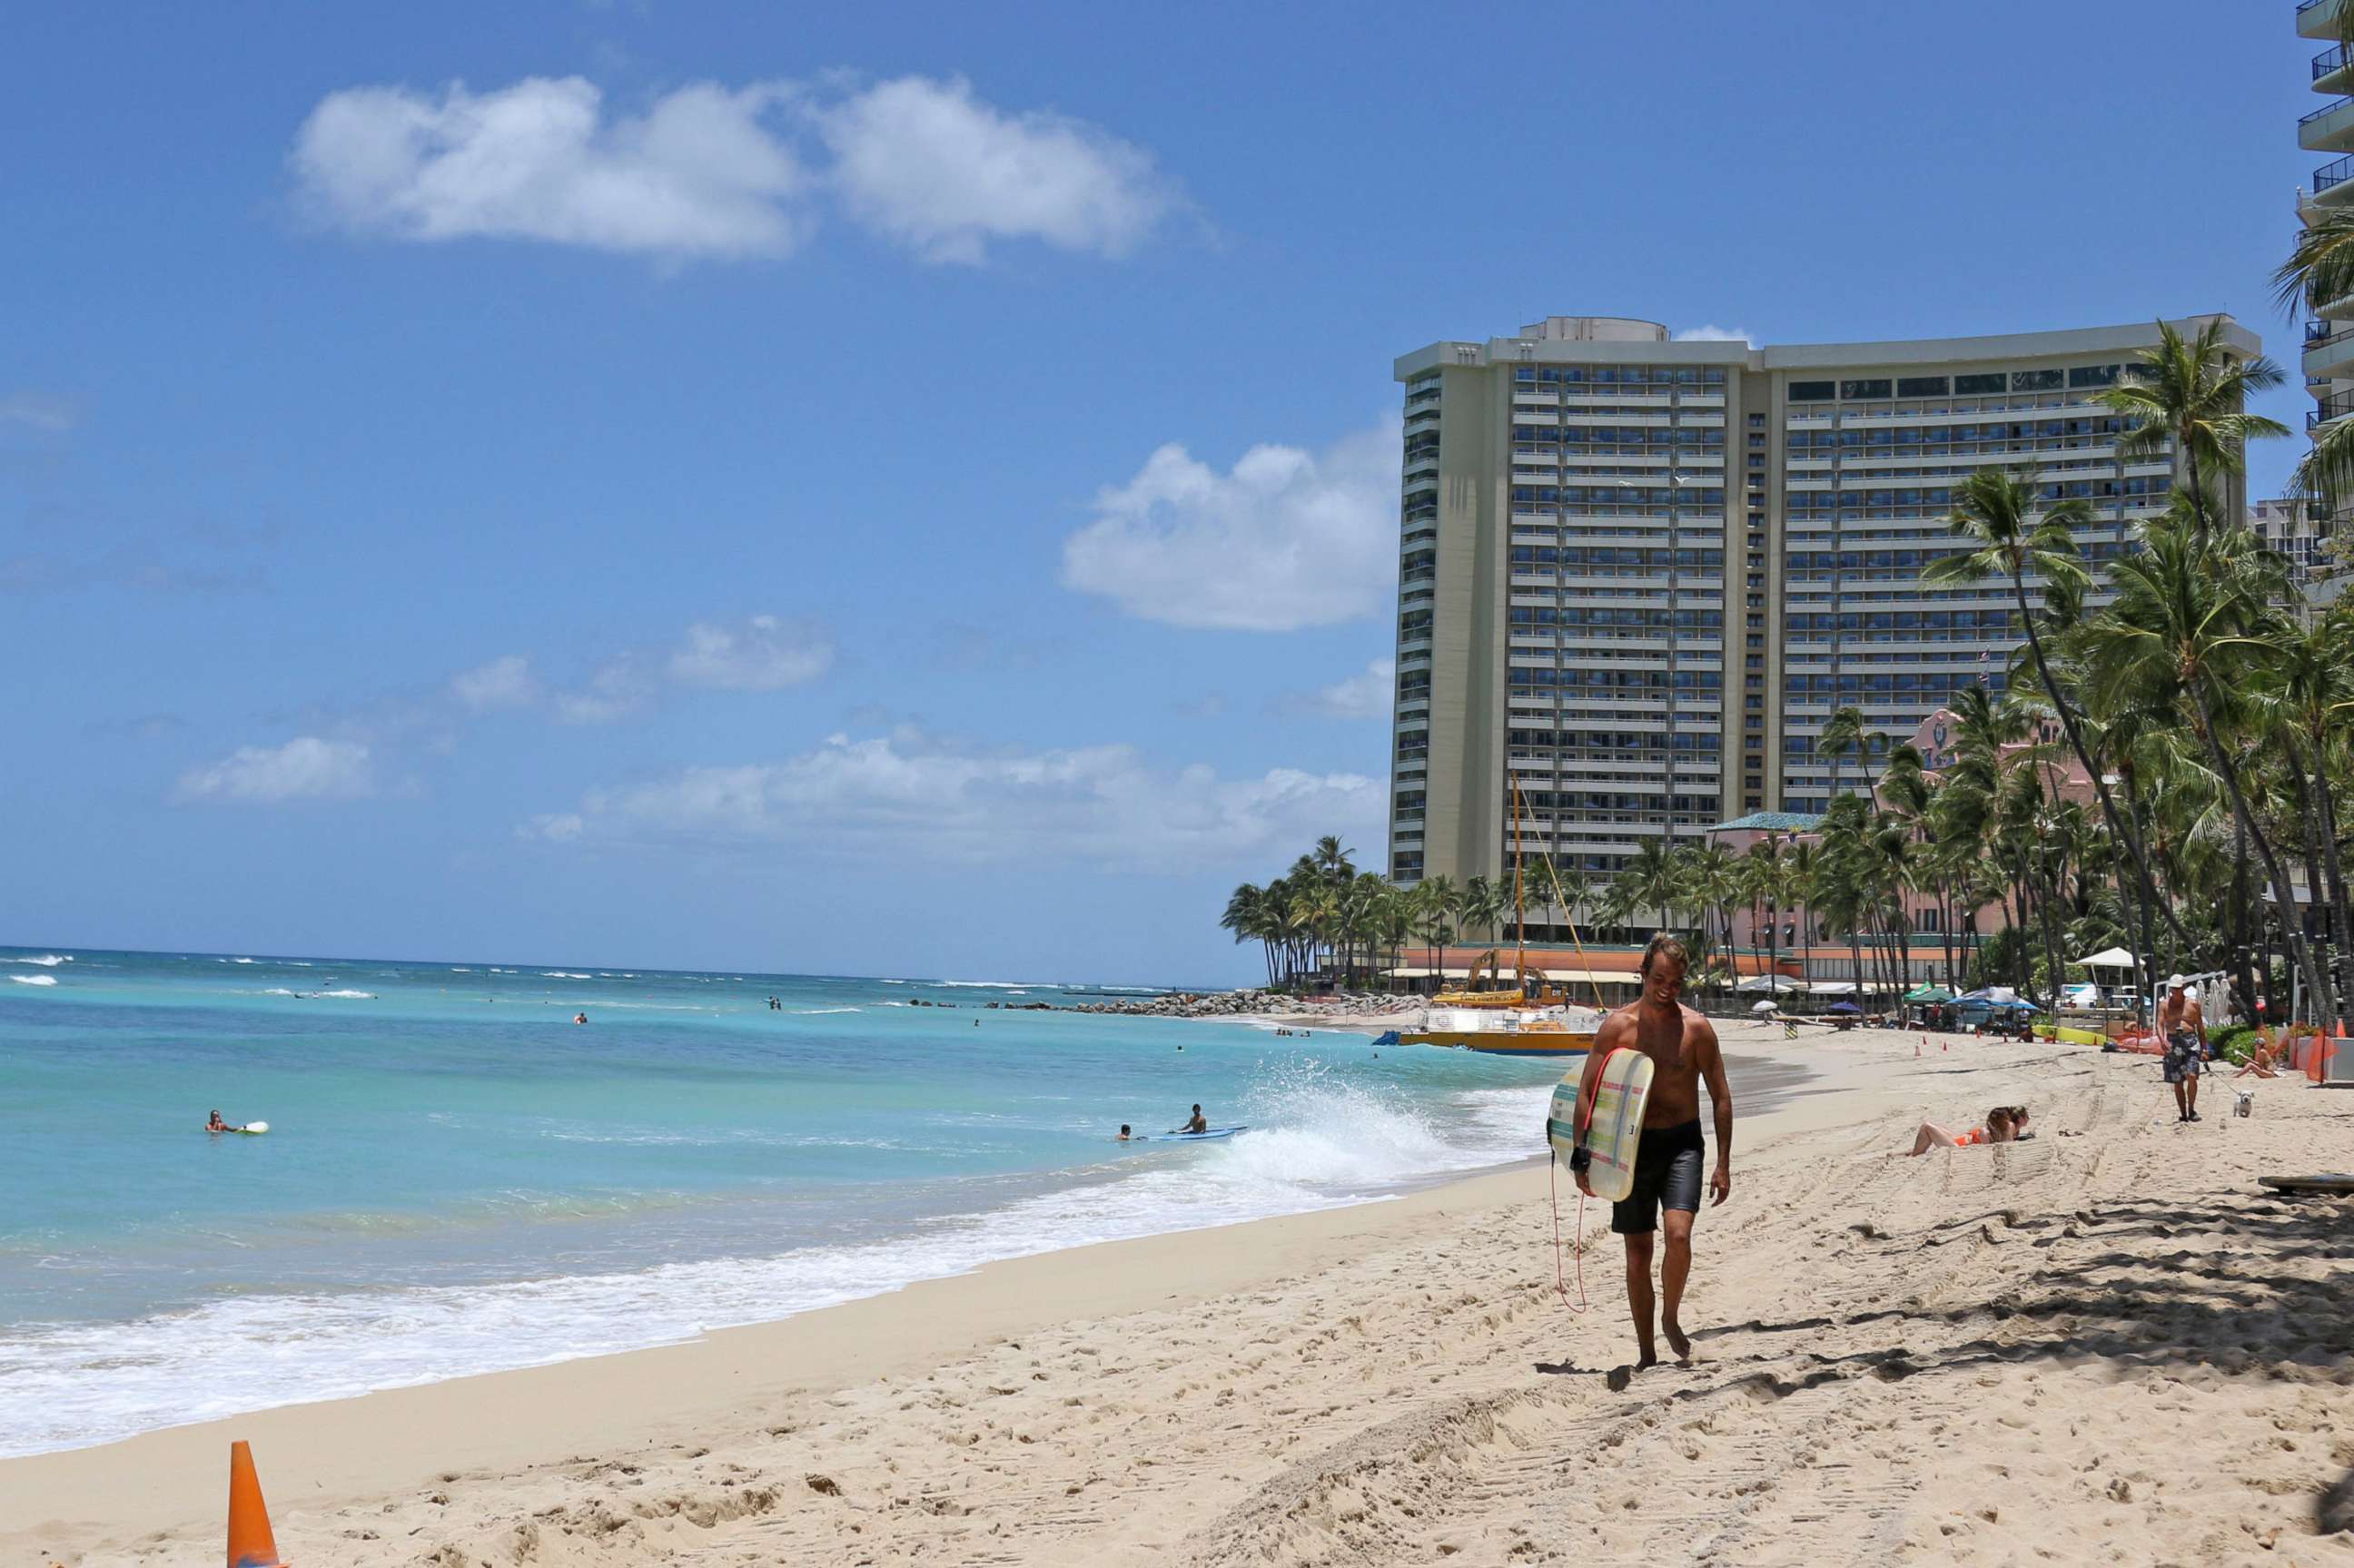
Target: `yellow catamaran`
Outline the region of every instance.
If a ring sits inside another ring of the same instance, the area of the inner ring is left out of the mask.
[[[1598,1026],[1601,999],[1596,986],[1595,1017],[1572,1020],[1566,998],[1554,991],[1540,972],[1532,986],[1527,962],[1521,825],[1522,800],[1516,778],[1512,781],[1516,955],[1511,989],[1480,989],[1481,978],[1500,979],[1500,948],[1485,954],[1471,969],[1464,990],[1437,993],[1419,1027],[1399,1031],[1399,1044],[1440,1045],[1490,1054],[1560,1057],[1581,1057],[1590,1050]],[[1573,916],[1570,929],[1583,961],[1584,953]]]

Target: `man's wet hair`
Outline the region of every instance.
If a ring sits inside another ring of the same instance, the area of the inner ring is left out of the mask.
[[[1654,934],[1646,948],[1639,968],[1639,972],[1647,978],[1654,958],[1664,955],[1689,968],[1689,953],[1684,944],[1678,937],[1667,932]]]

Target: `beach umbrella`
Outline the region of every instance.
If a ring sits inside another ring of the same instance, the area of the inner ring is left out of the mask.
[[[1751,1010],[1754,1014],[1763,1015],[1771,1013],[1776,1011],[1778,1005],[1771,1001],[1764,1001],[1755,1004]]]
[[[1842,1001],[1832,1004],[1826,1011],[1830,1013],[1840,1014],[1861,1014],[1862,1010],[1855,1003]]]

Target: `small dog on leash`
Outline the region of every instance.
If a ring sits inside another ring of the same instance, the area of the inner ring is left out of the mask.
[[[2233,1115],[2240,1118],[2252,1118],[2254,1090],[2234,1090],[2235,1101]]]

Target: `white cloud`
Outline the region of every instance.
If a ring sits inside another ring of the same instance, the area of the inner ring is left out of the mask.
[[[474,238],[520,238],[678,259],[785,256],[814,229],[819,199],[831,195],[853,220],[935,262],[981,263],[991,240],[1025,239],[1116,258],[1135,249],[1179,203],[1148,152],[1090,124],[1045,111],[1005,111],[978,98],[962,79],[896,78],[856,90],[769,80],[737,89],[692,82],[653,101],[640,116],[608,112],[599,86],[578,76],[527,79],[480,94],[454,82],[437,96],[395,86],[350,87],[322,98],[298,132],[289,160],[301,192],[323,217],[353,231],[427,242]]]
[[[450,683],[451,694],[467,710],[477,713],[533,705],[540,698],[541,688],[525,655],[507,655],[452,677]]]
[[[360,743],[303,736],[275,747],[247,747],[215,763],[186,771],[178,781],[177,797],[187,801],[274,803],[310,799],[352,799],[372,792],[368,747]]]
[[[1674,341],[1695,342],[1738,342],[1755,347],[1755,341],[1747,330],[1743,328],[1724,328],[1711,323],[1678,331],[1672,334]]]
[[[758,615],[731,625],[694,622],[677,646],[666,652],[624,652],[599,667],[581,688],[556,694],[556,716],[569,724],[601,724],[625,717],[649,705],[667,686],[767,693],[808,683],[830,670],[835,652],[831,631],[817,622]]]
[[[565,842],[579,838],[585,830],[584,819],[578,813],[552,813],[536,816],[517,830],[517,837],[539,839],[551,842]]]
[[[1373,429],[1347,436],[1318,453],[1276,444],[1254,447],[1223,475],[1173,443],[1160,448],[1129,482],[1097,493],[1095,521],[1065,540],[1062,581],[1071,588],[1109,597],[1129,616],[1187,627],[1279,631],[1346,620],[1384,609],[1394,590],[1401,445],[1400,426],[1394,418]]]
[[[854,219],[909,245],[928,261],[980,263],[992,238],[1032,238],[1068,249],[1118,256],[1131,250],[1173,205],[1149,154],[1093,126],[1047,111],[1009,114],[976,99],[965,80],[907,77],[882,82],[841,102],[810,111],[835,160],[831,177]]]
[[[576,724],[600,724],[624,717],[643,706],[652,696],[656,684],[636,655],[623,654],[596,670],[584,688],[557,694],[555,702],[557,715],[565,722]]]
[[[531,78],[482,95],[454,82],[436,99],[398,87],[361,87],[331,93],[316,106],[298,133],[291,162],[305,192],[327,214],[351,229],[424,242],[481,237],[532,239],[677,258],[784,255],[800,240],[805,224],[791,204],[809,181],[791,148],[763,125],[762,115],[781,101],[782,90],[761,84],[733,91],[710,83],[688,84],[654,101],[642,116],[604,118],[600,90],[582,78]]]
[[[20,391],[0,397],[0,423],[17,423],[48,432],[62,432],[72,428],[79,421],[79,412],[73,405],[59,397],[30,391]]]
[[[537,817],[519,831],[549,841],[690,842],[718,847],[785,842],[814,850],[863,849],[971,863],[1083,860],[1131,869],[1185,872],[1214,865],[1257,863],[1320,832],[1371,833],[1380,825],[1383,788],[1370,778],[1278,768],[1256,778],[1225,779],[1204,765],[1156,770],[1131,747],[1115,745],[1025,753],[965,750],[905,729],[887,736],[857,740],[837,734],[811,751],[781,762],[690,768],[651,782],[589,793],[578,810]]]
[[[822,627],[807,622],[785,622],[773,616],[760,614],[734,628],[699,622],[689,627],[684,645],[670,654],[666,668],[670,679],[681,684],[725,690],[773,691],[806,683],[830,669],[834,651],[830,634]]]
[[[1280,712],[1349,720],[1386,719],[1392,715],[1395,669],[1394,659],[1381,659],[1371,662],[1363,673],[1305,694],[1295,694],[1277,703]]]

